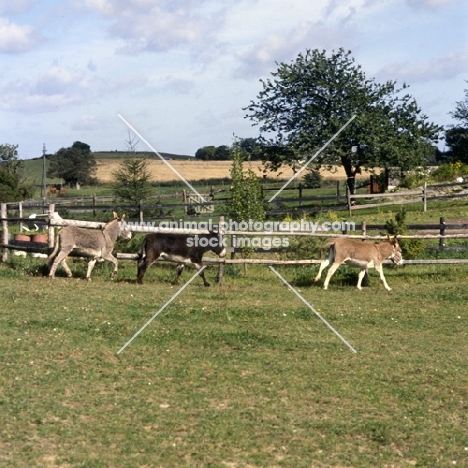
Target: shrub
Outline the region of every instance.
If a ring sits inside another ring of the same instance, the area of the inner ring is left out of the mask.
[[[319,170],[314,168],[309,168],[304,176],[303,181],[304,186],[307,188],[321,188],[322,181],[322,177]]]
[[[388,234],[393,236],[400,235],[404,235],[407,231],[406,217],[407,213],[404,207],[401,207],[400,211],[396,213],[393,219],[387,220],[385,227]],[[401,239],[399,242],[402,252],[403,258],[410,259],[418,257],[425,249],[424,245],[421,239]]]
[[[422,172],[413,172],[406,174],[399,184],[399,188],[413,189],[423,185],[424,182],[429,180],[428,175]]]
[[[457,161],[458,162],[444,164],[440,165],[436,170],[432,172],[431,176],[438,182],[449,182],[453,181],[458,177],[468,174],[468,165],[464,163]]]

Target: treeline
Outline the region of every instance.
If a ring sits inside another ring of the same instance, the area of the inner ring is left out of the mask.
[[[195,155],[196,159],[207,161],[212,160],[226,161],[227,160],[233,160],[234,150],[240,149],[243,153],[247,155],[247,159],[252,160],[262,160],[261,148],[256,138],[243,138],[245,139],[240,139],[232,146],[228,146],[224,145],[216,147],[217,146],[205,146],[197,150]]]

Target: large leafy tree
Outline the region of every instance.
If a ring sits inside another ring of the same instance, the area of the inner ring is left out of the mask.
[[[293,164],[295,160],[310,156],[327,142],[355,114],[355,119],[318,158],[318,162],[343,165],[348,177],[348,187],[354,192],[354,178],[364,167],[393,166],[409,169],[422,164],[431,145],[438,140],[439,126],[429,122],[413,98],[404,92],[407,86],[397,87],[395,80],[380,84],[367,77],[361,67],[355,63],[350,51],[340,49],[328,56],[326,51],[307,50],[305,54],[301,54],[291,63],[280,63],[277,71],[273,73],[271,79],[261,80],[263,87],[256,100],[246,107],[247,115],[260,129],[259,141],[263,144],[265,158],[270,169],[276,170],[283,164]]]
[[[4,144],[0,146],[0,202],[9,202],[23,200],[34,197],[35,187],[23,180],[22,179],[22,171],[24,167],[23,162],[18,159],[18,145]]]
[[[21,192],[20,194],[17,178],[12,174],[8,172],[2,167],[0,165],[0,202],[5,203],[9,202],[18,201],[22,199]]]
[[[223,145],[218,147],[212,146],[205,146],[197,150],[195,157],[198,159],[209,161],[208,160],[232,160],[230,149],[228,146]]]
[[[212,160],[216,159],[215,157],[216,151],[216,147],[214,146],[204,146],[196,151],[195,156],[197,159],[204,160]]]
[[[95,157],[91,151],[90,146],[84,143],[77,141],[71,147],[59,149],[55,155],[51,156],[50,161],[49,175],[62,178],[68,184],[88,184],[94,182],[97,163]]]
[[[450,147],[449,158],[452,160],[468,163],[468,89],[465,89],[465,101],[457,101],[455,111],[451,112],[452,117],[460,121],[460,125],[453,126],[448,129],[445,134],[446,145]]]
[[[449,152],[445,156],[451,161],[460,161],[468,164],[468,127],[465,128],[461,126],[454,126],[446,130],[445,137],[446,145],[450,148]]]
[[[463,125],[468,128],[468,89],[464,89],[465,95],[465,100],[463,101],[457,101],[455,111],[451,112],[452,117],[462,122],[462,126]]]
[[[0,147],[0,164],[3,169],[10,174],[14,176],[18,176],[18,171],[23,167],[23,163],[18,158],[18,150],[17,152],[18,145],[6,144],[2,144]]]

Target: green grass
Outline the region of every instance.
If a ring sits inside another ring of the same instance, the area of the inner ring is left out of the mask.
[[[357,271],[340,267],[326,292],[310,282],[318,267],[277,268],[358,351],[355,355],[266,267],[249,266],[247,277],[231,267],[223,285],[204,288],[199,277],[119,355],[115,354],[178,289],[170,284],[175,266],[159,266],[149,269],[143,287],[135,285],[135,263],[122,261],[117,279],[110,281],[108,265],[97,265],[91,283],[84,281],[85,265],[77,263],[70,266],[78,278],[49,280],[42,277],[42,263],[15,259],[0,266],[2,301],[0,348],[0,465],[10,467],[41,466],[94,467],[188,467],[405,467],[468,466],[468,365],[466,266],[410,266],[385,269],[386,278],[393,291],[387,294],[373,270],[370,287],[356,291]],[[217,268],[210,266],[206,276],[214,283]],[[194,270],[187,271],[182,277],[186,282]]]

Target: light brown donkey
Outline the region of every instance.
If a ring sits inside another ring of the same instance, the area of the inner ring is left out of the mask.
[[[383,273],[382,262],[386,259],[392,259],[395,264],[400,264],[403,262],[401,249],[396,237],[376,244],[362,241],[352,240],[346,237],[338,237],[326,245],[330,247],[328,259],[322,262],[318,273],[313,282],[315,282],[319,280],[324,269],[331,264],[331,266],[324,282],[323,289],[327,290],[330,279],[340,265],[345,264],[355,267],[360,268],[358,278],[357,289],[362,290],[361,283],[369,268],[374,268],[379,272],[381,280],[388,291],[391,290],[386,281]]]
[[[65,261],[67,257],[73,250],[76,255],[90,258],[87,271],[86,279],[90,281],[91,273],[98,259],[106,260],[114,264],[114,269],[110,277],[114,277],[118,269],[118,262],[112,253],[116,241],[119,236],[129,240],[132,235],[131,231],[127,228],[124,221],[125,214],[120,219],[114,211],[114,219],[105,225],[100,229],[87,229],[74,226],[67,226],[59,232],[56,241],[54,250],[47,259],[47,263],[52,265],[50,267],[49,277],[54,278],[57,266],[61,263],[68,277],[72,277],[72,273]]]

